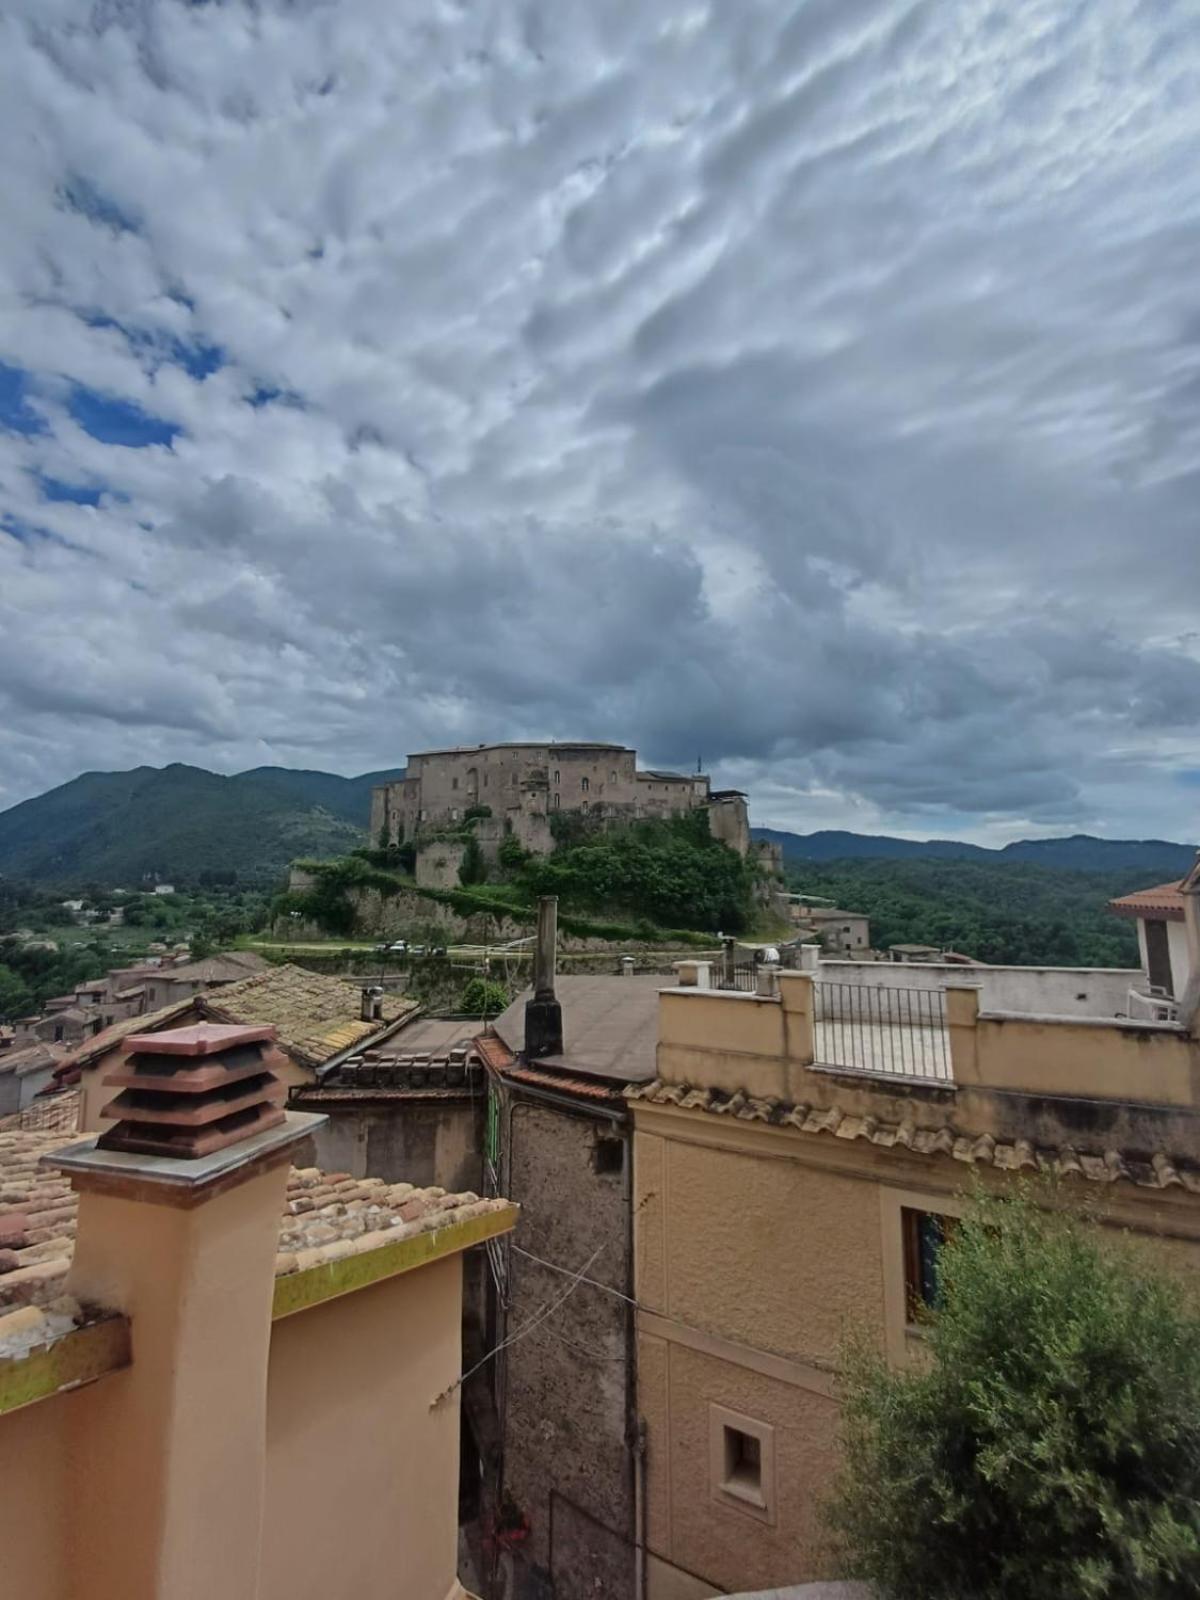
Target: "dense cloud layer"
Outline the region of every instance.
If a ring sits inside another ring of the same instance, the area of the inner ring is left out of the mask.
[[[184,759],[229,770],[270,761],[362,771],[432,742],[551,735],[623,738],[656,763],[704,763],[752,792],[759,821],[1005,837],[1038,831],[1196,834],[1200,557],[1199,32],[1188,0],[737,0],[94,0],[8,0],[0,27],[0,118],[7,192],[0,265],[0,805],[92,768]]]

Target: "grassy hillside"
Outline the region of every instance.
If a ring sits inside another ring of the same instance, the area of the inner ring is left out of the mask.
[[[228,777],[177,763],[161,769],[142,767],[126,772],[85,774],[69,783],[0,813],[0,876],[69,886],[84,882],[133,887],[147,877],[192,884],[205,872],[233,873],[244,883],[271,883],[298,854],[328,858],[365,842],[372,785],[394,774],[374,773],[350,779],[326,773],[267,767]]]

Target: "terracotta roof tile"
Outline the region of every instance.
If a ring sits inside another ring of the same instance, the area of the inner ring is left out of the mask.
[[[281,1223],[275,1275],[281,1276],[486,1214],[510,1209],[507,1201],[383,1180],[311,1169],[291,1169]],[[63,1132],[26,1132],[0,1129],[0,1344],[7,1325],[6,1311],[31,1305],[46,1307],[60,1295],[73,1250],[78,1198],[64,1173],[38,1167],[40,1156],[63,1147]]]
[[[715,1090],[655,1080],[647,1084],[626,1087],[626,1100],[673,1106],[686,1110],[791,1128],[806,1134],[829,1134],[845,1140],[862,1140],[882,1148],[900,1147],[920,1156],[946,1156],[972,1166],[992,1166],[1000,1170],[1042,1172],[1106,1184],[1125,1180],[1140,1187],[1162,1190],[1176,1187],[1200,1195],[1200,1166],[1158,1150],[1145,1159],[1112,1149],[1081,1152],[1068,1145],[1039,1149],[1025,1139],[1000,1143],[991,1134],[962,1133],[947,1123],[933,1129],[917,1128],[910,1118],[894,1123],[841,1110],[785,1102],[771,1097],[751,1097],[741,1090],[731,1095]]]
[[[585,1080],[566,1073],[556,1073],[541,1071],[535,1068],[515,1066],[504,1068],[506,1078],[517,1082],[550,1089],[571,1095],[578,1095],[593,1099],[622,1101],[623,1094],[620,1086]]]
[[[315,1069],[333,1057],[365,1041],[418,1009],[415,1002],[402,995],[384,995],[382,1021],[364,1022],[361,1018],[361,985],[285,963],[215,992],[194,997],[203,1016],[213,1021],[275,1025],[280,1045],[299,1063]]]
[[[130,1035],[152,1030],[176,1017],[193,1005],[194,1001],[190,996],[151,1013],[123,1019],[113,1023],[64,1057],[55,1073],[55,1080],[60,1083],[78,1083],[80,1070],[99,1058]]]
[[[1109,908],[1118,915],[1131,918],[1144,917],[1155,914],[1168,921],[1183,921],[1185,904],[1181,888],[1182,879],[1138,891],[1110,901]]]

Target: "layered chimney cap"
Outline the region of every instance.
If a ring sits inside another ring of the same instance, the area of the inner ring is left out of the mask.
[[[99,1150],[195,1160],[252,1138],[284,1122],[285,1088],[269,1064],[266,1050],[276,1036],[273,1026],[198,1025],[129,1037],[127,1058],[101,1081],[122,1091],[100,1113],[117,1124],[98,1139]]]

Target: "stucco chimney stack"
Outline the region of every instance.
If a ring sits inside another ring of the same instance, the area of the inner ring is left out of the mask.
[[[564,1042],[561,1006],[556,996],[555,986],[557,943],[557,896],[544,896],[539,899],[537,936],[534,955],[533,996],[526,1004],[525,1027],[525,1056],[529,1059],[561,1054]]]
[[[381,986],[364,986],[361,991],[361,1000],[360,1017],[363,1022],[382,1021],[382,1012],[384,991]]]
[[[276,1103],[283,1090],[263,1060],[274,1029],[203,1025],[136,1037],[127,1063],[105,1080],[121,1091],[108,1111],[118,1125],[98,1141],[93,1137],[41,1158],[68,1175],[79,1196],[76,1242],[65,1290],[82,1302],[121,1312],[133,1327],[133,1362],[101,1404],[100,1423],[81,1431],[71,1447],[89,1491],[72,1509],[74,1540],[87,1553],[89,1593],[161,1600],[258,1600],[266,1460],[267,1375],[275,1264],[290,1159],[325,1118],[285,1111]]]

